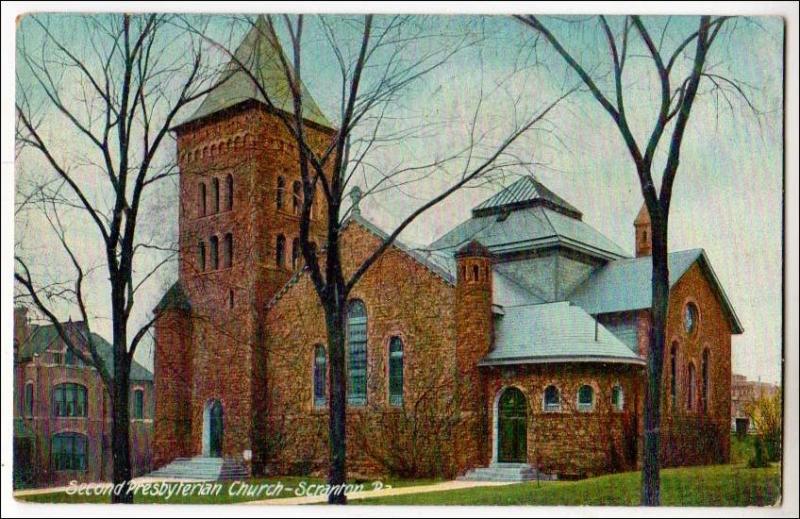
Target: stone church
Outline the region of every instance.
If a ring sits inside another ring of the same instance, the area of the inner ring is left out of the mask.
[[[634,469],[641,463],[642,416],[650,319],[650,235],[646,210],[634,219],[635,258],[585,221],[581,211],[526,173],[472,209],[471,217],[424,248],[395,243],[352,291],[347,320],[348,467],[353,473],[481,477],[481,467],[571,477]],[[273,100],[270,109],[244,73],[238,72],[205,99],[193,115],[175,129],[180,173],[180,276],[156,307],[154,466],[166,468],[198,459],[232,465],[249,474],[324,472],[327,463],[328,359],[323,314],[299,252],[300,181],[295,144],[273,110],[292,110],[288,88],[277,63],[280,45],[261,20],[236,50],[239,61],[251,63]],[[743,331],[704,250],[696,249],[670,253],[669,341],[664,359],[662,457],[665,465],[723,463],[729,459],[731,336]],[[385,233],[356,209],[343,224],[342,257],[347,273],[379,244]],[[323,148],[335,130],[306,91],[307,130],[314,145]],[[312,210],[311,235],[324,244],[325,210]]]

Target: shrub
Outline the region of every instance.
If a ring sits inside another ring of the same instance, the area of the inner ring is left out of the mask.
[[[762,440],[760,436],[756,436],[754,443],[754,453],[748,462],[748,466],[751,468],[763,468],[769,466],[769,461],[766,456]]]
[[[766,456],[769,461],[779,461],[781,457],[782,423],[782,394],[779,392],[771,396],[767,395],[763,395],[752,403],[750,407],[750,412],[756,429],[763,442],[762,446],[766,451]]]

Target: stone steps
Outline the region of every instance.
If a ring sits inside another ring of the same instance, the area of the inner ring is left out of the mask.
[[[169,479],[178,479],[208,481],[243,479],[249,476],[248,469],[235,460],[230,459],[203,457],[177,458],[170,463],[150,473],[146,477]]]
[[[515,482],[539,480],[543,481],[556,480],[556,476],[539,472],[537,469],[527,464],[517,463],[493,463],[486,467],[481,467],[473,469],[457,479],[465,481]]]

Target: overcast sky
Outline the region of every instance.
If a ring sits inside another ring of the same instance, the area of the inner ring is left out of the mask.
[[[782,22],[778,18],[738,20],[719,39],[708,60],[714,71],[744,82],[746,93],[760,113],[755,115],[735,96],[731,105],[704,89],[696,103],[683,145],[681,163],[674,189],[670,221],[670,250],[704,247],[746,331],[733,339],[733,370],[749,377],[778,382],[781,370],[782,192]],[[517,122],[546,105],[576,81],[550,49],[541,43],[534,49],[531,32],[507,17],[478,20],[441,17],[425,19],[425,34],[440,34],[422,41],[412,51],[420,54],[451,41],[448,36],[460,30],[483,31],[482,39],[406,90],[393,109],[398,119],[433,124],[421,138],[405,140],[374,153],[374,164],[387,169],[403,161],[425,161],[466,141],[478,99],[482,98],[477,127],[486,137],[487,147],[498,140]],[[585,221],[633,254],[633,221],[642,201],[633,165],[611,119],[587,93],[578,93],[568,98],[541,126],[517,144],[515,153],[536,165],[511,171],[504,182],[530,169],[549,188],[583,211]],[[639,43],[635,42],[626,71],[626,106],[640,142],[649,132],[658,101],[657,81]],[[335,122],[339,103],[336,71],[317,24],[307,23],[304,80],[322,110]],[[606,86],[610,60],[598,20],[582,18],[546,19],[552,28]],[[402,236],[409,242],[428,243],[468,217],[471,208],[500,187],[495,185],[461,191],[420,218]],[[390,229],[421,202],[433,196],[452,179],[445,174],[367,199],[361,212],[385,229]],[[54,276],[63,271],[63,257],[45,237],[43,222],[27,213],[15,223],[21,252],[36,261],[37,270]],[[161,189],[164,197],[152,204],[149,220],[142,231],[169,237],[177,235],[176,182],[166,182]],[[135,321],[142,322],[167,285],[175,280],[177,269],[172,264],[144,290],[138,300]],[[84,260],[97,263],[98,241],[91,226],[78,214],[70,222],[70,238],[81,243]],[[83,143],[68,134],[57,113],[47,117],[42,133],[66,154],[79,152]],[[18,183],[49,176],[47,168],[36,154],[24,150],[17,162]],[[97,317],[92,328],[110,339],[110,323],[101,316],[107,283],[100,273],[90,280]],[[234,46],[241,39],[243,27],[221,17],[210,21],[209,34]],[[697,18],[671,18],[667,27],[664,49],[672,48],[697,25]],[[81,42],[75,19],[51,19],[53,29],[73,45]],[[659,36],[668,19],[648,16],[644,23]],[[40,35],[23,19],[20,31],[34,44]],[[151,365],[152,348],[146,347],[137,356],[146,365]],[[60,314],[77,318],[77,311],[59,307]],[[74,85],[64,84],[65,93],[75,95]]]

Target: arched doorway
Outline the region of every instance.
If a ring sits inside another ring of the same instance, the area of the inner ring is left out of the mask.
[[[511,387],[504,390],[498,402],[497,410],[498,416],[497,441],[497,460],[502,463],[527,463],[527,402],[525,396],[518,388]]]
[[[203,442],[203,455],[207,457],[222,457],[223,431],[223,410],[222,405],[219,400],[211,400],[207,403],[204,411]]]

